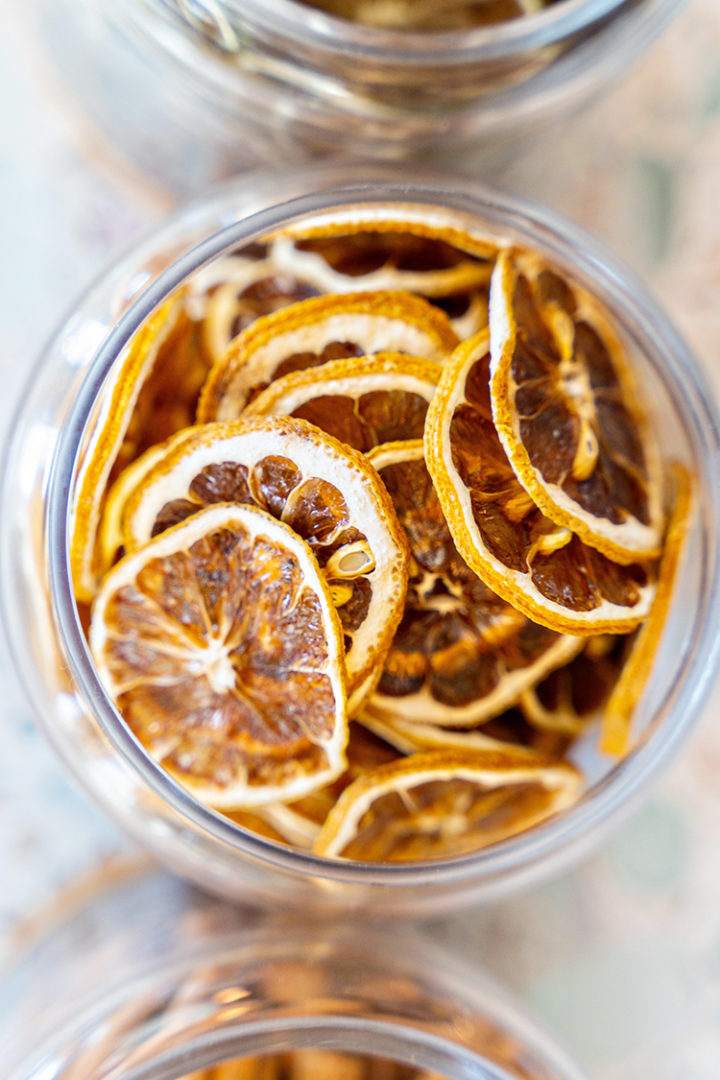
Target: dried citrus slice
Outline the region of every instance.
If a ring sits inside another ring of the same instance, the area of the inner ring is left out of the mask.
[[[324,296],[298,303],[256,321],[236,339],[218,364],[214,366],[203,389],[198,408],[198,418],[201,422],[236,419],[253,397],[275,379],[294,371],[316,367],[332,360],[390,350],[442,361],[458,343],[445,315],[420,298],[401,292],[372,292]]]
[[[215,501],[256,504],[288,524],[309,543],[330,586],[344,633],[347,650],[348,685],[351,691],[360,690],[382,661],[402,613],[407,577],[407,546],[387,492],[364,457],[304,421],[287,418],[262,418],[253,420],[205,425],[177,438],[128,499],[124,521],[124,539],[127,552],[137,551],[152,537]]]
[[[564,663],[582,648],[582,639],[558,634],[532,622],[496,594],[464,563],[452,539],[424,459],[423,442],[416,440],[378,447],[367,456],[384,482],[409,542],[412,558],[403,618],[393,640],[376,692],[371,699],[373,710],[391,717],[449,726],[473,726],[502,711],[554,667]]]
[[[684,466],[677,464],[671,470],[671,478],[674,488],[674,503],[666,534],[663,554],[658,575],[657,590],[649,616],[638,632],[628,657],[604,711],[601,740],[601,749],[607,754],[620,755],[627,753],[632,717],[650,675],[667,617],[678,569],[681,561],[692,516],[693,488],[691,475]]]
[[[365,452],[383,443],[423,437],[426,413],[441,373],[441,364],[396,353],[380,353],[373,356],[332,361],[319,368],[297,372],[276,380],[247,407],[242,416],[288,415],[307,420],[344,443]]]
[[[288,526],[255,507],[222,504],[205,509],[122,560],[109,572],[95,601],[89,641],[100,678],[128,725],[153,757],[200,800],[214,807],[250,807],[301,795],[333,779],[344,769],[347,734],[342,636],[328,590],[309,547]]]
[[[462,339],[487,326],[489,283],[498,245],[475,228],[469,218],[434,207],[407,204],[395,207],[352,206],[337,209],[332,215],[315,215],[312,220],[287,227],[271,239],[269,250],[274,263],[282,273],[312,281],[321,292],[338,293],[361,290],[406,290],[424,297],[447,314],[458,337]]]
[[[566,665],[556,669],[534,687],[524,692],[519,701],[519,706],[528,722],[541,730],[575,736],[586,730],[589,722],[599,717],[626,659],[633,635],[614,636],[601,634],[598,638],[590,638],[586,649]]]
[[[291,304],[318,295],[318,290],[313,285],[279,271],[268,254],[267,245],[253,244],[232,256],[216,261],[196,274],[189,286],[188,307],[201,326],[201,338],[209,368],[222,358],[233,339],[253,321]]]
[[[81,449],[81,459],[76,479],[72,511],[70,561],[75,593],[79,600],[91,601],[97,589],[96,539],[106,490],[112,480],[113,471],[120,472],[127,461],[118,464],[126,440],[139,395],[165,342],[169,340],[179,315],[180,303],[171,299],[149,319],[132,340],[124,355],[113,368],[103,389],[87,440]]]
[[[493,417],[500,441],[520,482],[543,514],[613,559],[627,563],[659,556],[662,524],[661,491],[656,452],[650,441],[646,421],[637,407],[638,395],[631,376],[626,354],[597,301],[559,275],[535,252],[504,251],[498,258],[491,285],[490,312],[491,375],[490,384]]]
[[[344,772],[333,782],[310,793],[299,800],[288,803],[276,803],[258,808],[252,816],[244,812],[232,812],[227,815],[238,824],[273,839],[301,849],[310,850],[328,814],[345,788],[356,779],[383,764],[396,760],[399,755],[397,750],[382,737],[378,738],[366,726],[352,722],[349,727],[349,737],[346,749],[347,766]]]
[[[440,858],[468,853],[521,832],[574,802],[580,792],[581,776],[570,764],[541,759],[529,761],[527,755],[508,750],[443,750],[416,754],[379,768],[353,782],[340,797],[326,821],[313,847],[317,855],[372,861],[390,862]]]
[[[510,747],[514,752],[531,754],[539,753],[544,757],[563,758],[573,739],[566,732],[536,726],[529,721],[519,703],[472,729],[447,727],[420,721],[412,721],[374,711],[370,703],[361,711],[356,721],[402,753],[409,754],[419,751],[444,749],[467,750],[506,749]]]
[[[425,446],[427,462],[455,544],[466,562],[494,591],[533,620],[558,631],[574,634],[621,633],[630,631],[647,616],[654,591],[654,572],[644,564],[619,565],[543,515],[514,475],[493,423],[489,387],[490,356],[487,334],[482,333],[459,346],[444,371],[426,419]]]
[[[417,721],[408,721],[396,716],[390,716],[374,711],[370,704],[362,712],[355,723],[360,724],[404,754],[411,754],[422,750],[453,749],[490,750],[505,749],[508,741],[497,739],[485,734],[481,727],[468,730],[451,728]],[[515,745],[513,749],[523,749]]]

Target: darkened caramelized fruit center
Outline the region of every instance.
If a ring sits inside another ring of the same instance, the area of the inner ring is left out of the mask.
[[[509,463],[493,423],[489,387],[489,359],[488,355],[476,361],[467,376],[464,401],[454,410],[450,433],[454,465],[470,493],[474,517],[484,542],[491,554],[512,571],[529,575],[541,595],[577,611],[592,611],[605,600],[631,608],[639,600],[639,589],[647,582],[647,573],[641,565],[621,566],[583,543],[569,531],[561,529],[542,514],[519,483]]]

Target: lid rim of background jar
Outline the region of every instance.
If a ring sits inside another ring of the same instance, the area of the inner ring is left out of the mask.
[[[51,582],[58,626],[65,655],[87,701],[91,704],[106,735],[147,784],[195,827],[211,834],[221,843],[274,868],[348,885],[419,886],[441,878],[443,885],[500,878],[512,880],[541,863],[561,865],[596,842],[622,812],[630,808],[648,782],[672,756],[708,692],[720,648],[720,636],[714,632],[720,620],[720,571],[714,559],[704,559],[714,576],[696,616],[693,634],[697,651],[690,657],[686,648],[673,695],[662,707],[678,711],[673,725],[660,722],[651,739],[620,763],[577,803],[536,828],[467,856],[417,863],[387,864],[335,861],[281,846],[247,833],[202,804],[155,763],[123,721],[99,682],[77,619],[68,565],[69,508],[66,495],[74,472],[74,460],[92,404],[111,363],[122,346],[163,295],[177,286],[190,270],[252,236],[269,232],[276,223],[316,210],[319,196],[324,211],[357,201],[426,202],[479,217],[494,215],[499,235],[503,227],[534,235],[560,262],[570,249],[576,272],[599,274],[605,287],[623,285],[622,299],[634,322],[666,344],[664,378],[674,375],[673,393],[696,423],[688,431],[691,441],[702,431],[698,459],[702,469],[716,470],[720,430],[712,395],[704,388],[704,378],[678,332],[629,269],[585,233],[552,212],[471,181],[453,179],[446,188],[382,183],[378,191],[369,182],[290,200],[231,226],[200,244],[156,280],[125,315],[96,356],[57,446],[48,493],[48,527]],[[712,492],[713,504],[702,508],[716,526],[720,520],[720,483]],[[705,530],[702,543],[718,541]],[[679,377],[681,372],[693,371],[690,382]],[[593,838],[588,826],[594,818]]]
[[[125,25],[148,36],[187,75],[191,75],[207,101],[222,103],[223,112],[233,114],[232,104],[253,104],[259,88],[270,114],[289,115],[306,132],[332,138],[340,121],[364,124],[356,133],[362,153],[395,155],[398,137],[406,144],[433,142],[438,136],[438,124],[448,125],[447,141],[489,138],[504,139],[518,127],[534,131],[536,124],[556,107],[583,101],[592,91],[608,84],[629,65],[668,27],[677,13],[690,0],[644,0],[605,22],[596,37],[589,33],[525,78],[463,101],[441,99],[439,112],[435,109],[415,109],[396,101],[389,105],[370,93],[330,93],[334,85],[342,89],[346,83],[338,74],[337,64],[376,62],[384,72],[425,67],[428,76],[433,68],[467,67],[471,74],[473,63],[522,60],[522,47],[474,56],[471,52],[430,50],[416,56],[404,48],[396,54],[355,54],[345,45],[324,47],[322,38],[302,43],[316,50],[313,64],[305,65],[307,84],[291,76],[290,52],[279,60],[280,70],[274,73],[234,63],[218,63],[218,49],[205,47],[201,33],[187,34],[189,23],[170,8],[138,5],[137,0],[124,0],[108,9],[103,16],[118,27]],[[295,113],[295,105],[288,106],[288,85],[308,115]],[[290,32],[279,44],[292,45],[294,38]],[[298,0],[275,0],[299,8]],[[532,40],[527,46],[536,50],[543,44]],[[563,0],[556,7],[575,4],[576,0]],[[411,70],[403,77],[420,76],[421,72]],[[546,14],[526,17],[532,22]],[[256,53],[263,56],[261,39]],[[264,0],[258,0],[260,10],[264,13]],[[249,57],[257,55],[250,43]]]
[[[631,0],[561,0],[537,13],[467,31],[443,31],[428,33],[399,30],[382,30],[352,22],[309,7],[298,0],[222,0],[222,6],[242,23],[294,39],[303,38],[304,43],[344,55],[353,54],[365,59],[380,59],[402,67],[420,64],[431,66],[459,63],[477,63],[504,58],[562,41],[591,28],[593,24],[630,6]],[[664,0],[673,7],[687,0]]]

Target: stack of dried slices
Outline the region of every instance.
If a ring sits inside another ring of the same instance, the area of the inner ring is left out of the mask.
[[[533,251],[504,245],[409,206],[400,218],[349,211],[311,227],[287,229],[212,266],[168,300],[141,329],[111,371],[82,450],[75,489],[71,561],[78,603],[101,680],[125,721],[150,754],[201,801],[265,836],[326,856],[397,861],[465,854],[528,828],[578,799],[584,779],[567,757],[574,741],[600,718],[602,750],[619,756],[628,749],[630,724],[661,634],[690,511],[690,477],[680,465],[662,466],[635,385],[632,359],[600,302]]]

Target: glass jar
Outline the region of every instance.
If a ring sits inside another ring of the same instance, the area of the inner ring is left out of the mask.
[[[76,92],[107,134],[151,175],[186,193],[249,168],[333,156],[395,160],[410,158],[452,162],[455,168],[503,160],[507,146],[536,132],[541,119],[566,111],[599,92],[656,38],[679,8],[683,0],[562,0],[535,14],[469,31],[421,33],[373,28],[330,16],[294,0],[89,0],[79,7],[73,0],[41,0],[47,45]]]
[[[308,170],[289,179],[277,176],[251,177],[181,211],[125,257],[90,290],[50,345],[29,383],[15,422],[4,468],[2,558],[2,596],[11,647],[22,679],[44,731],[79,782],[118,824],[171,868],[223,896],[331,909],[352,907],[417,916],[454,908],[528,884],[586,853],[637,800],[649,782],[673,756],[696,716],[712,678],[719,647],[720,432],[712,398],[698,367],[674,328],[633,276],[590,238],[547,212],[476,184],[437,178],[412,187],[392,180],[388,169],[375,183],[352,187],[353,167]],[[633,352],[666,457],[687,462],[697,479],[697,511],[657,659],[634,721],[637,740],[632,752],[619,763],[599,754],[594,732],[579,740],[573,754],[587,777],[587,788],[575,805],[527,832],[467,856],[428,863],[368,864],[327,860],[281,846],[244,830],[198,803],[146,754],[114,709],[98,679],[76,611],[68,565],[68,515],[78,453],[106,375],[132,333],[165,296],[201,266],[291,220],[326,219],[343,205],[388,206],[410,202],[432,208],[435,216],[535,247],[606,302]],[[313,192],[288,202],[297,191]]]
[[[355,926],[257,918],[256,914],[199,896],[172,879],[127,865],[73,888],[74,898],[59,899],[0,986],[0,1069],[5,1080],[182,1080],[195,1071],[238,1058],[318,1050],[395,1062],[422,1075],[462,1080],[582,1080],[582,1073],[498,985],[419,933]]]

